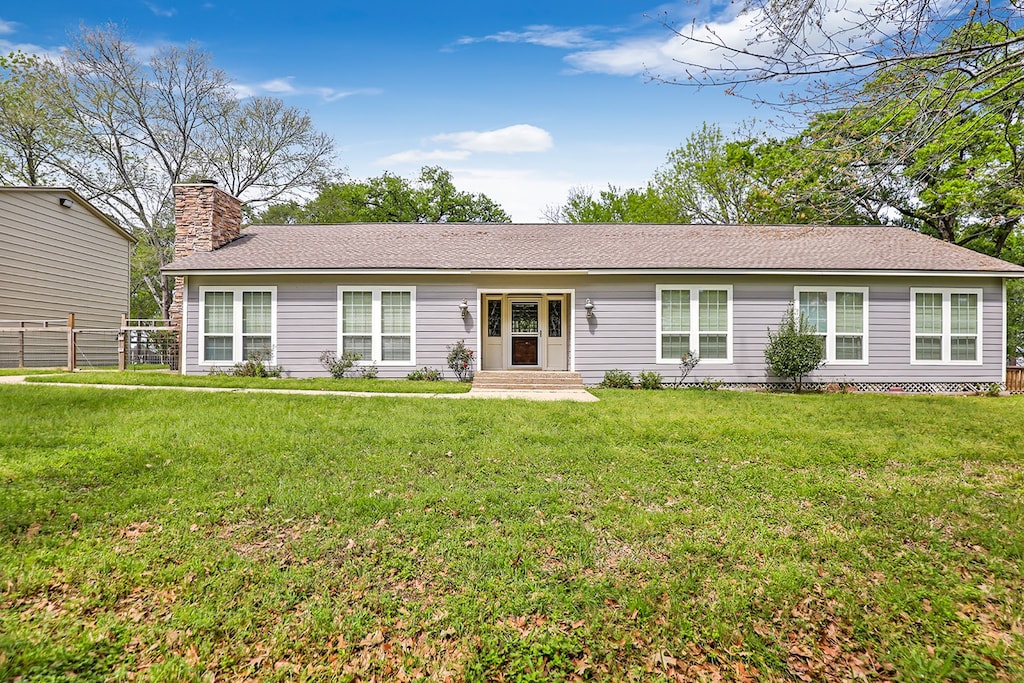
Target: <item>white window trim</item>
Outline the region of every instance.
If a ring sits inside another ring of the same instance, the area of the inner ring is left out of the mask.
[[[371,352],[372,358],[359,360],[355,365],[402,366],[416,366],[416,287],[411,285],[391,286],[339,285],[337,293],[337,355],[342,355],[343,337],[343,293],[348,292],[371,292],[372,297]],[[381,322],[382,300],[382,292],[408,292],[410,296],[410,359],[406,361],[382,361],[382,327]]]
[[[825,335],[826,346],[825,353],[825,366],[860,366],[869,364],[869,287],[845,286],[819,287],[810,286],[796,286],[794,290],[793,306],[795,315],[799,318],[800,310],[800,293],[826,293],[827,297],[826,321],[827,331]],[[836,359],[836,336],[855,336],[848,334],[838,334],[836,327],[836,296],[839,292],[860,293],[863,297],[862,344],[863,358],[859,360]]]
[[[699,354],[699,336],[702,332],[699,328],[699,296],[701,291],[727,291],[727,331],[726,358],[716,359],[700,359],[700,364],[731,364],[733,360],[733,286],[726,284],[670,284],[666,285],[656,285],[656,354],[655,363],[661,365],[678,365],[681,359],[662,359],[662,292],[667,291],[690,290],[690,330],[688,334],[690,341],[690,354]]]
[[[242,357],[242,300],[244,292],[271,292],[271,357],[265,362],[274,366],[277,362],[277,286],[201,286],[199,290],[199,310],[198,314],[199,338],[199,364],[203,366],[215,366],[232,365],[246,360]],[[208,292],[229,292],[233,294],[232,309],[233,322],[232,327],[232,360],[206,360],[205,355],[206,346],[205,341],[206,334],[205,327],[205,297]]]
[[[983,288],[910,288],[910,364],[915,365],[950,365],[979,366],[983,364]],[[977,294],[976,348],[977,352],[975,361],[951,361],[951,294]],[[916,360],[916,296],[920,293],[942,295],[941,360]]]

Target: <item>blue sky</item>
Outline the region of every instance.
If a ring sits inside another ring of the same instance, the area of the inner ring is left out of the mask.
[[[540,220],[544,207],[562,202],[571,187],[637,186],[645,183],[667,154],[706,120],[731,131],[744,120],[771,115],[734,96],[650,82],[649,73],[672,74],[680,43],[656,19],[666,16],[679,22],[716,20],[723,29],[736,28],[729,3],[683,2],[665,5],[602,0],[543,2],[357,2],[315,3],[248,2],[243,4],[157,0],[149,2],[66,2],[53,0],[0,7],[0,50],[57,51],[78,24],[119,23],[142,50],[164,42],[199,43],[232,78],[241,94],[271,94],[309,111],[318,127],[336,138],[340,163],[356,179],[390,171],[412,177],[423,164],[436,164],[452,170],[459,188],[485,193],[503,205],[517,223]]]

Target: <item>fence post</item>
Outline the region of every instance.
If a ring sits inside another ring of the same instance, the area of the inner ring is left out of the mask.
[[[117,340],[118,344],[118,370],[122,372],[126,370],[126,331],[127,323],[126,314],[121,314],[121,328],[118,334]]]
[[[67,368],[69,372],[74,372],[76,365],[76,355],[77,357],[74,324],[74,313],[68,313],[68,349]]]

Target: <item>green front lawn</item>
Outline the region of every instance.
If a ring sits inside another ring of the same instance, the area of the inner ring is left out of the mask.
[[[420,381],[350,378],[337,379],[327,378],[300,379],[241,377],[223,375],[189,376],[164,372],[118,372],[88,371],[27,379],[27,381],[73,383],[78,384],[100,384],[158,386],[278,389],[295,389],[299,390],[394,393],[464,393],[472,389],[470,384],[451,381],[428,382]]]
[[[50,369],[28,368],[0,368],[0,376],[12,376],[35,375],[62,373],[67,371],[64,369]]]
[[[3,386],[0,397],[0,681],[103,680],[484,680],[1008,681],[1024,679],[1024,398],[601,391],[596,404],[122,391],[67,387]]]

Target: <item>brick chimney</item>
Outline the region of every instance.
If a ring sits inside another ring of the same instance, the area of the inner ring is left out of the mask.
[[[204,180],[196,183],[174,185],[175,252],[173,256],[176,260],[197,252],[211,252],[239,237],[242,219],[241,200],[218,188],[215,180]],[[184,278],[176,277],[172,302],[169,312],[172,326],[181,326],[182,304],[184,292]]]

